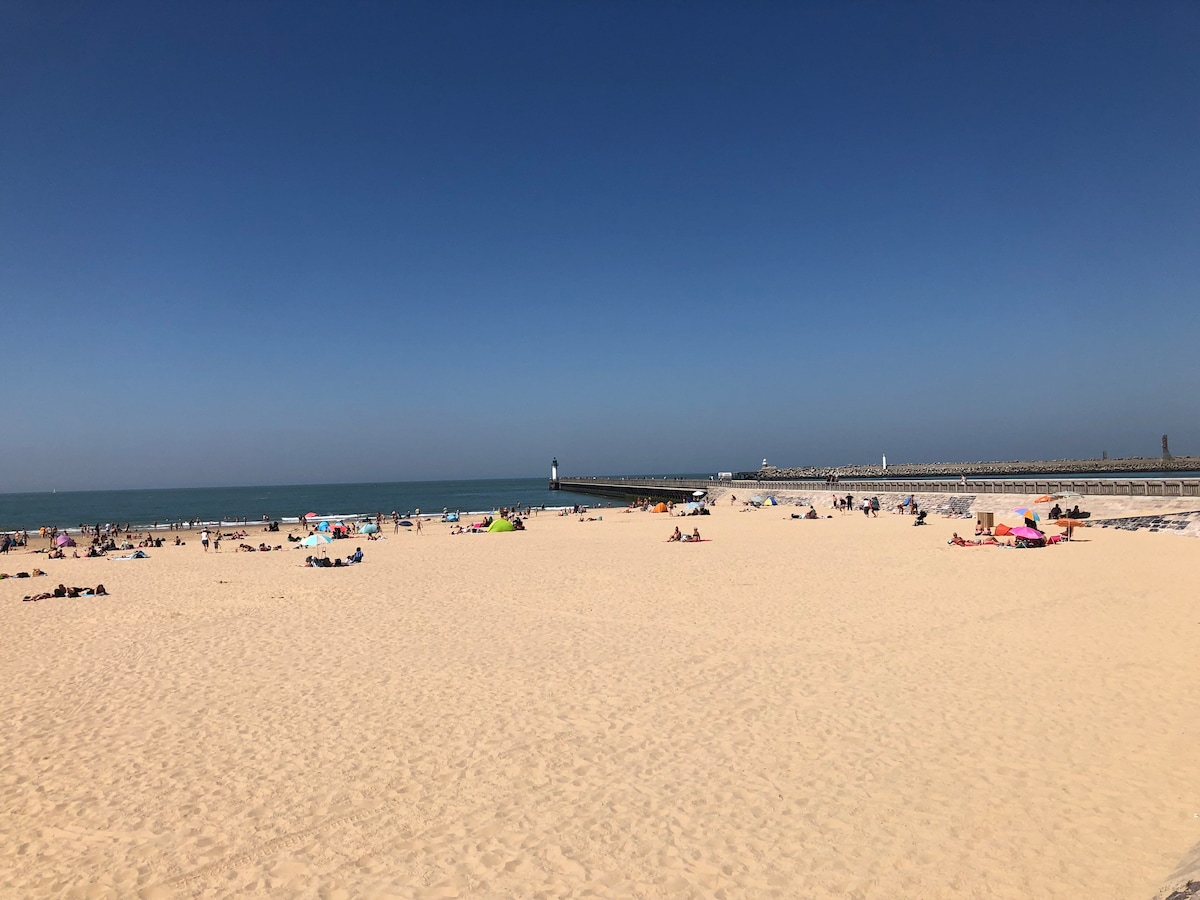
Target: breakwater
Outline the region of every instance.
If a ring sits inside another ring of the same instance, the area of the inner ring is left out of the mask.
[[[1095,474],[1192,472],[1200,470],[1200,457],[1151,457],[1140,458],[1027,461],[994,461],[891,464],[884,468],[882,464],[870,464],[829,467],[781,467],[767,466],[755,472],[736,472],[736,478],[769,481],[805,479],[823,479],[835,476],[842,478],[903,478],[960,477],[964,475],[977,478],[1037,475],[1054,476],[1073,476]]]
[[[1120,497],[1158,499],[1200,498],[1200,478],[1167,479],[1157,478],[1066,478],[1038,477],[1003,479],[930,480],[877,478],[867,481],[844,480],[834,483],[813,479],[739,479],[718,481],[703,479],[662,479],[607,477],[574,477],[560,479],[562,489],[576,493],[610,497],[646,497],[677,500],[690,497],[694,491],[731,490],[746,494],[786,491],[843,493],[848,490],[880,493],[1041,495],[1064,491],[1072,491],[1086,497]]]

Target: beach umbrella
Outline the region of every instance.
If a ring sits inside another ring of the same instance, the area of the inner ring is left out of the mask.
[[[1015,537],[1031,540],[1037,540],[1045,538],[1043,533],[1035,528],[1022,526],[1011,528],[1011,534]]]
[[[361,526],[359,530],[359,534],[370,534],[378,532],[379,530],[378,526],[373,523],[368,523]]]
[[[1034,523],[1040,521],[1040,517],[1035,511],[1030,508],[1018,508],[1013,511],[1022,516],[1025,520],[1027,526],[1032,528]]]
[[[306,513],[304,517],[305,519],[314,518],[318,517],[318,513],[311,511]]]
[[[1071,491],[1061,491],[1050,495],[1049,499],[1057,501],[1057,500],[1074,499],[1081,499],[1083,495],[1077,492]]]
[[[1032,502],[1036,504],[1052,502],[1056,498],[1052,495],[1042,495]]]
[[[1059,518],[1055,523],[1060,527],[1064,528],[1066,533],[1067,539],[1071,540],[1073,529],[1077,527],[1087,527],[1088,523],[1086,521],[1072,518]]]
[[[321,546],[332,542],[332,538],[326,534],[320,533],[314,533],[301,541],[300,546],[312,547]]]
[[[339,522],[332,526],[332,531],[347,531],[348,529],[346,525],[342,522]]]
[[[707,492],[702,490],[698,490],[693,492],[692,497],[703,497]]]

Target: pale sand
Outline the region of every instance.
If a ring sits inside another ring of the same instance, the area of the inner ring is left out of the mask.
[[[739,514],[725,505],[714,516],[679,520],[607,510],[599,523],[541,515],[525,534],[447,536],[444,524],[378,542],[337,542],[343,554],[362,544],[368,561],[348,570],[301,569],[302,553],[202,555],[196,537],[137,562],[0,557],[0,571],[43,566],[51,578],[0,581],[0,678],[0,896],[154,897],[990,897],[1150,898],[1200,838],[1200,603],[1195,586],[1200,540],[1089,529],[1075,545],[1032,551],[948,548],[946,538],[971,523],[935,519],[923,530],[894,515],[790,521],[790,507]],[[113,597],[21,603],[20,596],[61,582],[106,585]],[[713,539],[696,547],[663,543],[676,521]]]

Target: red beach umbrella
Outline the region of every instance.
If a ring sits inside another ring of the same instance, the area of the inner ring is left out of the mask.
[[[318,513],[310,511],[311,512],[306,513],[304,517],[306,519],[310,518],[314,518],[318,516]]]

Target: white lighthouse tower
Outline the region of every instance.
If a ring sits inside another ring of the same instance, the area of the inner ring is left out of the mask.
[[[556,457],[552,459],[551,473],[549,485],[549,490],[559,490],[558,462]]]

